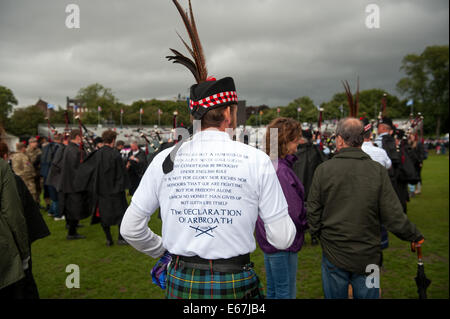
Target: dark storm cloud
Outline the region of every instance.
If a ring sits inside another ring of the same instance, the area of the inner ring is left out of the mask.
[[[207,57],[209,73],[218,78],[229,75],[235,78],[240,99],[246,99],[248,105],[265,104],[272,106],[285,105],[297,97],[308,95],[318,104],[330,99],[334,93],[342,91],[340,80],[347,79],[353,86],[359,74],[362,89],[380,88],[396,94],[395,84],[403,76],[399,70],[403,56],[409,53],[421,53],[427,45],[448,44],[448,1],[389,1],[385,0],[373,1],[349,0],[344,1],[252,0],[241,1],[192,0],[199,31]],[[74,96],[80,88],[96,82],[112,89],[119,101],[128,103],[138,99],[175,97],[178,93],[187,94],[193,78],[188,71],[165,60],[170,47],[186,52],[175,31],[188,40],[181,20],[171,0],[137,1],[25,1],[1,0],[0,8],[0,84],[11,88],[22,106],[32,104],[40,97],[54,104],[64,105],[66,96]],[[79,4],[81,14],[81,29],[67,29],[65,7],[71,3]],[[380,29],[367,29],[365,7],[373,2],[380,7]],[[186,7],[187,1],[179,0]]]

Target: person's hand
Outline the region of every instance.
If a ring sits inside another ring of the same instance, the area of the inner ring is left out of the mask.
[[[422,237],[423,238],[418,241],[414,242],[416,248],[417,247],[421,247],[421,246],[424,242],[424,238]]]
[[[31,257],[29,256],[23,260],[22,261],[23,270],[27,270],[29,266],[29,261]]]
[[[165,252],[157,262],[151,271],[152,282],[157,285],[162,289],[166,289],[167,272],[167,268],[172,258],[171,254],[167,251],[165,251]]]
[[[416,250],[416,248],[421,247],[424,242],[424,237],[421,237],[417,239],[415,240],[417,241],[411,242],[411,249],[414,253]]]
[[[130,160],[134,160],[133,161],[139,162],[139,159],[132,155],[131,157],[130,155]]]

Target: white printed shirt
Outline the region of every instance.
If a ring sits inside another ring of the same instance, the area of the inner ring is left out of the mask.
[[[387,169],[391,167],[392,163],[386,152],[383,148],[379,147],[373,145],[372,142],[364,142],[361,148],[363,151],[371,157],[371,159],[379,163]]]
[[[121,233],[128,242],[138,250],[154,257],[167,249],[170,253],[185,256],[199,256],[206,259],[228,258],[249,253],[255,250],[256,246],[253,234],[258,214],[266,225],[273,225],[272,229],[268,228],[269,232],[281,238],[282,246],[288,248],[295,236],[295,228],[288,214],[288,206],[272,163],[268,155],[260,150],[236,141],[232,141],[227,133],[215,130],[206,130],[195,134],[191,141],[184,142],[176,154],[173,172],[163,174],[162,163],[173,148],[166,149],[155,157],[146,171],[127,211],[122,222]],[[158,237],[149,230],[146,226],[150,217],[159,206],[162,220],[162,245],[158,243]]]

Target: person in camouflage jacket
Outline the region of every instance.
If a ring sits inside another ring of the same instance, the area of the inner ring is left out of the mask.
[[[36,171],[30,159],[26,153],[26,146],[20,142],[16,146],[17,153],[14,154],[11,158],[12,168],[16,175],[20,176],[26,185],[28,189],[35,199],[37,196],[35,181]]]
[[[38,204],[40,204],[40,194],[42,189],[40,171],[40,165],[41,149],[39,148],[39,144],[38,141],[35,137],[31,137],[28,142],[28,146],[26,150],[26,154],[29,158],[35,170],[34,183],[35,187],[35,191],[34,193],[32,192],[33,196]]]

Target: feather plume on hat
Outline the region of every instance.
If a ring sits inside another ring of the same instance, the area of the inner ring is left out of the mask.
[[[190,0],[189,1],[189,14],[185,12],[177,0],[172,0],[179,12],[182,18],[191,42],[191,47],[185,42],[181,36],[177,33],[183,43],[189,52],[193,59],[185,56],[178,51],[171,48],[169,49],[176,55],[172,56],[166,56],[166,58],[174,63],[178,63],[183,65],[190,70],[196,79],[197,83],[201,83],[207,81],[207,71],[206,62],[196,25]]]
[[[348,102],[350,111],[350,116],[352,117],[356,117],[358,116],[359,104],[359,76],[357,79],[357,89],[355,99],[353,99],[353,95],[350,88],[349,83],[346,81],[342,81],[347,97]]]

